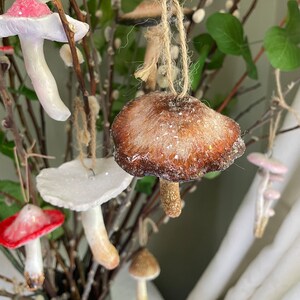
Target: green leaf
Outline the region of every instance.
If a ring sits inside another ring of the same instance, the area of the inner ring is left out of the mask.
[[[152,193],[152,189],[155,184],[157,178],[153,176],[146,176],[138,180],[136,186],[135,185],[135,190],[138,192],[144,193],[148,195],[151,195]]]
[[[220,69],[223,65],[224,60],[226,55],[218,49],[216,49],[216,50],[210,59],[210,61],[207,65],[207,69],[210,70]]]
[[[251,55],[250,48],[248,47],[246,47],[242,53],[242,57],[243,57],[246,63],[247,71],[248,76],[253,79],[258,79],[257,69],[255,63],[254,63]]]
[[[219,176],[221,173],[220,171],[212,171],[214,172],[210,172],[204,175],[204,178],[209,179],[210,179],[210,180],[215,178]]]
[[[1,195],[0,198],[0,219],[1,221],[15,214],[20,211],[21,208],[19,204],[13,203],[8,204],[4,201],[6,200],[1,199]]]
[[[8,141],[6,138],[5,133],[0,130],[0,153],[1,153],[8,157],[12,159],[14,159],[14,147],[15,145],[13,141]]]
[[[227,54],[237,55],[241,55],[244,44],[244,36],[243,29],[242,25],[238,19],[230,14],[224,13],[219,13],[219,12],[211,15],[207,20],[206,25],[208,32],[213,38],[216,42],[219,49],[223,52]]]
[[[287,22],[285,28],[289,37],[290,37],[291,41],[299,45],[300,41],[300,11],[298,6],[298,2],[295,0],[291,0],[289,1],[288,2],[288,13]]]
[[[59,227],[57,228],[53,231],[47,235],[50,240],[56,240],[62,236],[63,236],[64,232],[64,229],[61,227]]]
[[[264,47],[265,47],[267,56],[272,66],[279,69],[283,71],[290,71],[296,69],[300,66],[300,48],[297,46],[300,42],[300,13],[297,1],[293,0],[288,1],[288,13],[287,22],[285,28],[281,28],[277,26],[271,27],[266,33],[264,40]]]
[[[22,95],[29,99],[30,100],[38,100],[38,98],[34,90],[31,89],[23,85],[21,86],[20,86],[18,90],[10,88],[9,89],[10,92],[17,95]]]
[[[23,203],[23,199],[21,190],[20,185],[18,182],[16,182],[8,180],[1,180],[0,183],[0,219],[3,220],[13,215],[19,211],[20,210]]]
[[[246,38],[244,38],[244,34],[243,27],[240,21],[235,17],[230,14],[226,13],[215,13],[207,19],[206,27],[208,31],[215,41],[219,50],[226,54],[234,55],[243,57],[246,63],[247,71],[249,77],[253,79],[257,79],[257,70],[255,65],[252,59],[251,52]],[[221,56],[221,64],[223,61],[224,57]]]
[[[22,203],[24,202],[20,185],[20,183],[8,180],[0,180],[0,199],[5,199],[5,197],[8,197],[13,199],[17,202]]]
[[[129,12],[135,9],[137,5],[142,1],[140,0],[133,0],[129,1],[122,1],[121,4],[122,11],[125,13]]]
[[[212,47],[214,43],[214,41],[210,35],[208,34],[201,34],[193,39],[194,46],[196,50],[199,54],[199,56],[196,62],[192,64],[190,69],[191,85],[193,91],[195,91],[197,88],[200,82],[204,65]]]
[[[137,47],[136,36],[136,30],[129,26],[119,26],[115,33],[115,38],[121,38],[121,47],[115,52],[114,61],[115,68],[119,75],[123,75],[128,76],[128,74],[132,74],[137,68],[140,62],[144,60],[144,56],[145,50],[144,48]]]
[[[264,46],[266,50],[267,56],[272,66],[279,69],[283,71],[290,71],[300,67],[300,48],[294,43],[292,41],[287,34],[285,29],[277,27],[271,27],[267,32],[264,39]]]

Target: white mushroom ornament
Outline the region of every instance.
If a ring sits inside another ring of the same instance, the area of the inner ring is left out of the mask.
[[[88,169],[83,166],[80,160],[74,160],[63,164],[57,168],[51,168],[43,169],[36,178],[38,190],[45,201],[57,206],[62,207],[81,212],[81,219],[87,241],[93,254],[95,260],[107,269],[113,269],[119,265],[119,255],[116,249],[109,240],[104,223],[100,205],[115,197],[128,187],[131,182],[133,177],[120,168],[113,158],[97,158],[94,169]],[[84,166],[92,165],[92,159],[84,159]]]
[[[60,42],[67,42],[67,38],[65,34],[63,26],[59,17],[58,13],[52,13],[46,4],[35,0],[16,0],[9,10],[4,14],[0,16],[0,37],[6,37],[18,35],[20,41],[26,70],[31,80],[35,91],[41,104],[48,115],[55,120],[60,121],[64,121],[70,116],[70,112],[61,99],[58,90],[55,80],[45,60],[43,49],[44,39]],[[89,25],[85,23],[72,18],[66,15],[70,27],[74,34],[74,40],[77,41],[83,38],[87,33],[89,29]]]

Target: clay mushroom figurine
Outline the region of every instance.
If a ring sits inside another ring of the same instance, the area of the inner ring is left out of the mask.
[[[160,273],[160,267],[157,261],[153,255],[145,248],[139,250],[133,258],[131,263],[129,267],[129,273],[133,278],[137,280],[137,300],[148,300],[146,282],[154,279],[158,277]]]
[[[24,275],[28,286],[32,291],[42,286],[44,279],[42,254],[41,250],[40,237],[49,233],[61,225],[64,221],[64,214],[58,210],[43,210],[36,206],[27,203],[20,212],[0,222],[0,244],[7,248],[14,249],[23,246],[25,247],[25,264]]]
[[[117,163],[127,172],[135,176],[153,175],[160,178],[162,206],[169,217],[177,217],[181,211],[181,203],[178,182],[196,179],[202,176],[207,172],[224,170],[232,164],[234,160],[243,154],[245,147],[244,143],[240,136],[240,129],[237,123],[231,119],[216,112],[205,105],[197,99],[190,96],[179,98],[175,94],[160,92],[154,92],[137,98],[126,105],[115,119],[112,125],[112,135],[115,146],[115,158]]]
[[[97,159],[95,168],[89,170],[85,168],[79,160],[74,160],[63,164],[58,168],[53,168],[43,169],[36,178],[38,190],[45,201],[57,206],[62,207],[81,212],[81,219],[87,241],[93,254],[95,260],[106,268],[111,269],[115,268],[119,263],[119,256],[117,250],[109,240],[104,223],[100,205],[115,197],[128,187],[133,177],[120,168],[115,162],[113,157]],[[91,159],[84,159],[85,166],[91,165]]]
[[[0,16],[0,37],[5,37],[18,35],[20,41],[26,70],[31,80],[36,93],[41,104],[49,116],[54,119],[60,121],[64,121],[70,116],[70,112],[61,99],[58,90],[55,80],[45,60],[43,49],[44,39],[61,42],[67,42],[67,38],[58,14],[51,12],[47,5],[36,0],[16,0],[10,9],[4,14]],[[76,20],[67,16],[70,28],[74,33],[74,39],[77,41],[83,38],[89,30],[88,24]]]
[[[261,180],[258,189],[257,193],[256,208],[256,216],[254,232],[256,238],[261,238],[263,235],[266,227],[268,223],[270,217],[274,216],[275,213],[273,209],[275,203],[281,196],[279,192],[271,188],[273,182],[277,181],[281,181],[284,179],[283,177],[288,170],[288,168],[283,164],[281,162],[269,157],[263,153],[253,152],[247,156],[248,161],[260,168]]]

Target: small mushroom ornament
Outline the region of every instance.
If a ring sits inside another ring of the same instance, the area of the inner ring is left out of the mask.
[[[65,34],[63,26],[57,13],[52,13],[46,4],[35,0],[16,0],[9,10],[4,14],[0,16],[0,37],[6,37],[18,35],[20,41],[26,70],[41,104],[49,116],[54,119],[60,121],[64,121],[70,116],[70,112],[61,99],[58,90],[55,80],[47,64],[44,56],[43,47],[44,39],[61,42],[67,42],[67,38]],[[83,38],[87,33],[89,29],[88,24],[79,21],[66,15],[70,27],[74,34],[74,40],[77,41]]]
[[[263,235],[267,225],[270,217],[274,216],[275,212],[273,208],[276,202],[281,196],[280,192],[272,188],[272,184],[277,181],[284,181],[284,176],[288,170],[286,166],[282,163],[274,159],[263,153],[253,152],[248,155],[247,158],[249,162],[259,167],[260,169],[261,180],[259,184],[257,192],[256,207],[255,225],[254,230],[254,234],[256,238],[261,238]]]
[[[104,223],[100,205],[115,197],[128,187],[133,177],[120,168],[115,162],[113,157],[96,159],[96,166],[92,169],[86,169],[79,160],[74,160],[63,164],[58,168],[51,168],[43,169],[36,178],[38,190],[45,201],[57,206],[62,207],[81,212],[81,219],[87,241],[90,247],[96,261],[108,269],[113,269],[119,265],[119,255],[113,244],[109,240]],[[84,159],[85,166],[91,165],[91,159]]]
[[[7,248],[14,249],[23,246],[25,247],[25,262],[24,275],[28,286],[31,290],[35,290],[41,287],[44,281],[43,264],[42,254],[41,250],[40,237],[49,233],[61,225],[64,221],[64,214],[58,210],[43,210],[36,206],[27,203],[20,212],[0,222],[0,244]]]
[[[158,277],[160,273],[160,267],[155,257],[145,248],[143,248],[137,252],[133,258],[129,267],[129,273],[137,282],[137,300],[148,300],[146,282],[154,279]]]
[[[153,175],[160,178],[161,194],[162,205],[167,215],[171,217],[177,217],[181,211],[181,203],[178,182],[192,180],[201,177],[207,172],[224,170],[232,164],[234,160],[243,154],[245,147],[244,143],[240,136],[240,129],[238,124],[231,119],[214,111],[192,96],[179,97],[173,94],[165,92],[154,92],[139,97],[125,105],[112,124],[112,135],[115,146],[115,158],[117,163],[127,172],[135,176],[141,177],[147,175]]]

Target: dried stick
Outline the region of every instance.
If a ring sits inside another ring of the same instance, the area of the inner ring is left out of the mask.
[[[60,18],[70,47],[73,63],[74,68],[80,88],[83,96],[84,102],[84,107],[87,118],[90,114],[90,110],[88,100],[89,93],[86,88],[83,75],[81,69],[76,50],[74,37],[74,33],[70,28],[62,4],[60,0],[53,0],[53,2],[54,6],[55,6]]]

